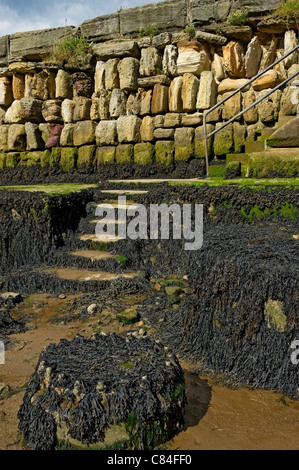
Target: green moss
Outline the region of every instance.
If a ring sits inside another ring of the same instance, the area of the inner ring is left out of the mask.
[[[89,170],[91,169],[94,163],[95,156],[96,146],[92,145],[87,145],[89,146],[85,146],[79,147],[78,151],[77,168],[80,169],[81,167],[86,169]]]
[[[155,148],[153,144],[146,142],[141,142],[143,143],[139,143],[134,146],[134,162],[137,164],[144,166],[149,165],[153,162],[154,154],[154,148]]]
[[[185,383],[184,376],[182,376],[181,379],[180,383],[179,381],[175,389],[171,395],[170,397],[170,401],[171,401],[174,403],[178,403],[178,401],[182,401],[184,399],[185,389],[186,388]]]
[[[116,259],[122,264],[125,264],[127,259],[124,255],[119,255],[117,257],[116,255]]]
[[[68,173],[68,172],[76,167],[76,165],[78,154],[77,148],[73,147],[65,147],[61,149],[60,167],[64,173]]]
[[[249,213],[246,213],[244,207],[241,208],[240,213],[243,218],[249,222],[251,222],[255,219],[260,220],[264,218],[265,216],[269,215],[271,211],[270,210],[269,208],[265,208],[265,209],[266,210],[262,211],[257,204],[255,204],[255,206],[251,209]]]
[[[290,156],[290,157],[275,155],[268,155],[261,152],[258,156],[251,156],[249,160],[249,173],[251,177],[255,177],[260,178],[267,177],[268,175],[282,177],[282,176],[287,178],[297,176],[299,173],[299,156]]]
[[[87,40],[78,34],[73,36],[72,35],[64,37],[64,38],[55,42],[52,48],[48,53],[46,60],[57,62],[74,66],[79,66],[83,64],[88,53],[91,52],[91,48],[92,44],[89,44]]]
[[[212,178],[222,178],[224,177],[226,173],[226,169],[224,165],[212,165],[210,166],[209,167],[209,176]]]
[[[95,241],[90,243],[90,249],[95,250],[102,251],[106,251],[108,250],[108,246],[107,243],[98,241],[99,242]]]
[[[282,18],[286,20],[287,24],[295,21],[298,27],[299,19],[299,0],[284,0],[272,15],[274,17]]]
[[[116,147],[116,152],[115,157],[116,155],[116,161],[118,164],[123,163],[131,163],[133,160],[134,150],[134,146],[131,144],[121,144]]]
[[[43,152],[42,153],[40,162],[42,168],[43,167],[50,165],[50,162],[51,154],[50,150],[46,150]]]
[[[114,164],[115,162],[115,147],[97,147],[96,154],[97,165],[106,164]]]
[[[279,211],[279,215],[284,218],[288,218],[292,220],[296,219],[296,218],[298,215],[298,211],[294,206],[293,204],[289,204],[287,201],[286,203],[282,205]]]
[[[58,167],[60,162],[61,154],[61,148],[57,147],[54,147],[53,149],[52,147],[50,159],[49,163],[50,167]]]
[[[139,320],[140,317],[137,311],[133,309],[128,309],[126,310],[125,310],[116,316],[117,320],[124,325],[129,325],[135,323]]]
[[[8,153],[6,157],[6,167],[10,167],[14,168],[19,164],[20,160],[20,153],[18,152],[11,152],[13,153]]]
[[[231,152],[232,151],[234,147],[233,136],[233,128],[232,124],[229,124],[229,125],[220,131],[215,135],[214,144],[213,148],[214,150],[215,155],[220,156],[226,155],[226,154]]]
[[[194,143],[184,146],[178,145],[175,146],[175,161],[188,161],[194,156],[195,152],[195,147]]]
[[[38,222],[38,217],[34,208],[30,208],[30,213],[35,221],[37,224]]]
[[[248,12],[244,9],[238,9],[229,14],[229,15],[226,20],[227,24],[235,26],[245,25],[248,20]]]
[[[120,364],[119,367],[123,369],[130,370],[134,367],[135,364],[131,361],[127,361],[125,362]]]
[[[1,152],[0,155],[0,169],[4,169],[6,166],[6,158],[7,158],[5,153],[3,152]]]
[[[148,37],[153,37],[159,34],[159,29],[153,23],[151,26],[145,27],[141,27],[139,32],[138,35],[139,38],[145,37],[150,36]]]
[[[174,159],[174,142],[172,141],[157,141],[155,145],[155,157],[157,165],[163,165],[168,166],[173,163]]]
[[[287,321],[287,317],[283,312],[283,303],[276,300],[269,299],[265,304],[264,313],[268,328],[272,328],[281,333],[285,331]]]

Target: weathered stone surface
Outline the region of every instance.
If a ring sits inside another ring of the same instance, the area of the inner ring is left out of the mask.
[[[116,150],[115,147],[111,147],[107,146],[109,147],[97,147],[96,152],[96,156],[97,164],[98,166],[102,164],[113,164],[115,161],[115,154]]]
[[[10,59],[12,60],[22,58],[30,60],[41,60],[43,57],[53,45],[56,42],[73,33],[76,30],[71,26],[64,26],[66,27],[48,29],[17,33],[10,35]]]
[[[157,35],[152,38],[152,45],[157,48],[160,49],[164,49],[167,45],[171,44],[172,37],[171,33],[167,32],[164,32]]]
[[[48,82],[49,74],[43,71],[32,75],[26,73],[25,80],[25,98],[33,98],[43,100],[47,100],[49,95],[48,90]]]
[[[192,73],[198,76],[204,71],[210,70],[210,63],[209,50],[205,45],[201,44],[196,41],[190,41],[188,42],[184,42],[178,43],[177,73],[181,75],[185,73]]]
[[[234,143],[233,140],[233,126],[234,125],[230,124],[229,125],[217,133],[215,134],[214,141],[214,147],[213,145],[215,155],[220,156],[225,155],[233,150]],[[220,127],[223,123],[217,123],[216,125],[216,129]]]
[[[40,123],[39,126],[39,131],[40,129],[42,139],[45,144],[50,136],[50,124],[48,123]]]
[[[269,97],[265,99],[260,103],[258,107],[258,111],[261,122],[266,123],[272,122],[277,120],[279,112],[280,102],[282,92],[278,89],[276,92],[272,93]],[[267,93],[270,90],[263,90],[257,94],[258,99],[259,98]]]
[[[280,110],[280,115],[296,115],[298,103],[299,103],[299,87],[295,86],[289,86],[283,90],[282,95]]]
[[[39,129],[39,125],[37,124],[31,123],[29,122],[25,124],[25,128],[27,143],[27,150],[36,150],[43,149],[44,145],[44,143],[42,139],[40,130]]]
[[[100,146],[104,146],[115,145],[117,144],[117,128],[116,121],[102,121],[97,125],[95,133],[96,139],[96,144]]]
[[[195,157],[198,158],[205,158],[205,143],[204,126],[200,126],[195,129]],[[211,137],[207,142],[208,144],[208,157],[212,156],[213,150],[213,141]],[[208,134],[214,131],[215,127],[211,124],[207,124],[207,134]]]
[[[87,146],[82,146],[78,148],[78,154],[77,161],[76,165],[78,170],[89,171],[91,170],[94,164],[96,155],[96,151],[97,147],[94,145],[85,145]]]
[[[154,87],[151,103],[151,113],[154,114],[167,113],[169,108],[169,100],[168,96],[169,92],[169,87],[164,85],[156,84]]]
[[[137,42],[138,40],[138,45],[140,48],[144,48],[152,46],[152,37],[149,36],[141,37],[138,36]]]
[[[95,137],[96,123],[92,121],[80,121],[82,122],[77,122],[75,126],[73,140],[74,146],[78,146],[92,144],[95,142]]]
[[[183,83],[183,77],[176,77],[171,83],[169,90],[169,111],[174,112],[178,112],[179,113],[183,111],[182,91]]]
[[[221,82],[225,77],[225,73],[223,63],[223,59],[219,55],[215,53],[213,57],[213,60],[211,65],[211,69],[214,75],[216,82]]]
[[[241,78],[245,77],[245,51],[244,47],[242,43],[238,41],[230,41],[227,45],[222,47],[223,51],[224,66],[230,78]]]
[[[97,61],[96,65],[95,74],[95,78],[94,76],[95,82],[95,95],[98,96],[100,95],[101,91],[105,89],[105,62],[101,61]]]
[[[81,96],[82,97],[78,97],[74,98],[75,105],[73,115],[73,121],[82,121],[89,120],[90,118],[90,110],[92,102],[92,100]]]
[[[175,129],[171,128],[158,128],[154,130],[154,135],[155,139],[162,140],[170,140],[174,138],[174,135]]]
[[[258,120],[258,113],[257,106],[252,107],[250,110],[243,114],[243,118],[247,124],[252,124],[257,122]],[[256,94],[253,89],[252,89],[244,93],[243,109],[245,109],[256,101]]]
[[[285,18],[273,17],[265,17],[267,18],[261,20],[257,25],[257,30],[264,33],[271,34],[280,34],[285,32],[290,29],[295,29],[296,25],[295,21],[290,18],[287,21]]]
[[[276,35],[273,35],[269,49],[266,49],[263,45],[262,48],[263,53],[262,57],[259,71],[261,71],[265,69],[271,65],[275,60],[276,50],[277,50],[278,38]]]
[[[196,31],[195,38],[199,40],[199,41],[203,41],[211,44],[224,45],[226,44],[227,40],[227,38],[219,35],[213,34],[207,32],[201,31]]]
[[[145,142],[154,140],[154,129],[155,131],[154,122],[154,118],[150,116],[147,116],[143,118],[140,128],[140,132],[141,140]]]
[[[248,81],[247,79],[232,79],[229,78],[225,79],[219,84],[218,89],[218,94],[223,94],[228,92],[232,92],[238,89],[242,86],[246,84]],[[242,91],[248,91],[250,87],[251,86],[246,86],[248,87],[244,87]]]
[[[261,59],[263,51],[259,40],[256,36],[249,42],[245,56],[245,63],[246,77],[248,78],[252,78],[258,73]]]
[[[72,147],[73,145],[73,138],[75,126],[75,124],[67,123],[63,128],[60,138],[60,146],[65,147]]]
[[[75,148],[62,148],[61,150],[60,165],[62,172],[66,173],[74,169],[76,166],[78,154],[78,150]]]
[[[114,14],[104,15],[96,18],[84,21],[80,26],[81,32],[83,36],[94,41],[101,40],[101,41],[110,39],[114,39],[119,32],[119,21],[118,14],[116,13]]]
[[[163,165],[168,166],[174,163],[174,142],[172,141],[157,141],[155,145],[155,157],[157,165]]]
[[[50,123],[47,128],[49,134],[47,139],[45,143],[45,147],[47,148],[51,148],[58,147],[60,142],[60,137],[63,129],[63,125],[54,123]],[[45,136],[42,135],[43,141]],[[41,131],[41,127],[39,127],[40,129]],[[43,135],[43,130],[42,133]]]
[[[25,126],[22,124],[11,124],[13,125],[9,126],[7,140],[7,147],[8,151],[25,151],[26,149],[26,139]]]
[[[72,99],[73,97],[73,83],[71,74],[63,70],[59,70],[56,77],[55,81],[56,89],[56,93],[55,97],[58,99]]]
[[[171,82],[171,79],[165,75],[163,74],[159,74],[161,75],[157,75],[150,77],[143,77],[138,79],[138,86],[142,88],[148,88],[153,87],[157,84],[169,86]]]
[[[198,126],[202,124],[203,120],[203,113],[200,113],[196,112],[198,113],[184,115],[182,116],[182,120],[181,122],[183,126]]]
[[[177,71],[177,66],[178,50],[176,46],[172,45],[168,45],[165,47],[162,64],[163,72],[167,75],[172,77],[176,75]]]
[[[213,72],[207,71],[203,71],[201,75],[200,80],[199,89],[197,97],[196,108],[200,110],[210,109],[216,103],[217,89],[217,85],[215,81]]]
[[[133,41],[124,41],[120,42],[101,44],[97,44],[93,46],[93,50],[99,61],[100,60],[108,60],[112,58],[134,57],[139,59],[140,55],[140,51],[137,42]]]
[[[120,34],[130,34],[139,32],[142,27],[150,27],[153,25],[160,30],[168,29],[170,24],[175,29],[183,29],[187,23],[187,12],[185,0],[167,0],[165,1],[153,4],[149,4],[121,10],[119,14],[120,22]]]
[[[155,130],[157,128],[164,127],[165,117],[164,115],[158,115],[153,118],[154,120],[154,126]]]
[[[0,125],[0,150],[3,151],[7,151],[7,142],[9,126],[7,125]]]
[[[221,26],[221,31],[226,37],[230,39],[239,40],[245,42],[249,42],[252,38],[253,34],[252,30],[249,26],[245,25],[228,25],[226,26]]]
[[[143,142],[141,143],[137,143],[134,147],[134,163],[138,164],[143,166],[153,164],[154,154],[155,149],[154,145],[148,142]]]
[[[25,97],[25,75],[23,74],[17,73],[13,75],[12,83],[12,87],[13,97],[15,100],[19,100]]]
[[[21,106],[21,116],[25,121],[39,123],[43,121],[42,114],[42,101],[31,98],[24,98],[20,100]]]
[[[63,122],[62,116],[61,103],[60,101],[54,100],[48,100],[42,103],[42,115],[45,121],[48,122],[54,122],[59,123]]]
[[[73,122],[73,118],[74,110],[76,103],[74,100],[66,99],[62,101],[61,106],[61,112],[62,118],[65,123],[71,123]]]
[[[100,101],[98,97],[93,97],[92,100],[92,102],[90,110],[90,119],[92,120],[99,121],[100,119],[100,107],[99,105]]]
[[[15,62],[11,62],[8,67],[8,71],[12,73],[33,74],[37,72],[37,63],[33,62],[28,62],[19,61]]]
[[[123,90],[117,89],[113,89],[111,93],[111,95],[109,107],[109,113],[112,118],[117,118],[126,114],[126,104],[127,100],[126,95]]]
[[[167,113],[165,116],[164,123],[164,127],[167,128],[174,127],[178,127],[181,123],[181,114],[179,113]]]
[[[273,88],[283,81],[283,77],[281,75],[278,71],[272,69],[267,72],[259,78],[255,80],[252,84],[253,90],[258,91],[263,90],[269,88]]]
[[[152,90],[145,90],[141,88],[142,89],[139,89],[137,94],[136,96],[139,112],[137,113],[142,116],[150,114],[151,108]]]
[[[119,83],[120,89],[127,91],[132,91],[137,90],[138,86],[139,70],[139,62],[137,59],[129,57],[131,58],[125,58],[120,61],[118,65]]]
[[[175,161],[187,161],[194,156],[194,136],[195,132],[194,128],[185,127],[181,128],[177,128],[175,131],[174,141],[175,147]]]
[[[92,98],[91,97],[94,91],[94,80],[86,73],[82,71],[78,72],[75,72],[72,76],[72,78],[74,86],[77,96],[83,96],[88,98]]]
[[[11,80],[9,77],[0,77],[0,105],[6,106],[6,107],[10,106],[13,100],[13,96]]]
[[[242,96],[240,92],[235,95],[229,99],[223,104],[222,117],[224,121],[227,121],[238,114],[241,110],[242,102]],[[229,96],[229,93],[223,95],[223,98],[226,98],[226,96]]]
[[[268,144],[272,147],[299,147],[299,117],[295,117],[295,118],[291,120],[283,126],[275,131],[268,140]]]
[[[3,67],[7,65],[8,59],[8,51],[9,47],[8,46],[8,42],[9,36],[4,36],[0,38],[0,67]]]
[[[233,130],[234,146],[234,150],[236,153],[240,153],[244,151],[245,146],[246,126],[241,124],[238,122],[234,122],[233,125]]]
[[[118,141],[121,143],[131,143],[129,142],[138,143],[140,140],[140,133],[141,119],[136,116],[123,116],[118,118],[117,123],[117,127]]]
[[[134,149],[134,145],[132,144],[121,144],[116,147],[115,157],[116,161],[117,164],[126,163],[130,163],[133,161]]]
[[[284,54],[285,54],[291,50],[296,46],[298,45],[297,37],[296,34],[295,30],[290,30],[285,32],[284,41]],[[292,65],[298,63],[299,56],[298,49],[297,51],[288,56],[284,61],[286,68],[288,68]]]
[[[114,89],[115,88],[119,88],[119,81],[118,64],[120,59],[116,58],[112,59],[110,59],[106,62],[105,67],[105,89],[110,91]]]
[[[199,86],[199,81],[197,77],[193,74],[191,73],[185,73],[183,76],[182,94],[183,110],[183,111],[188,112],[190,112],[195,111],[196,107],[196,103],[198,90]]]
[[[6,123],[12,124],[13,123],[24,123],[24,118],[21,113],[21,104],[20,100],[14,100],[10,107],[7,110],[5,114],[4,121]]]
[[[140,67],[139,71],[141,77],[148,76],[153,76],[157,74],[159,70],[162,70],[162,57],[159,51],[155,47],[151,46],[152,47],[145,48],[141,50],[141,54]]]

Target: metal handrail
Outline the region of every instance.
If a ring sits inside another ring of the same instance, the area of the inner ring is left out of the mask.
[[[205,149],[206,172],[206,176],[209,177],[209,170],[208,139],[237,119],[250,109],[258,104],[281,87],[299,75],[299,70],[295,73],[289,78],[285,80],[278,85],[253,103],[245,109],[243,110],[221,126],[212,132],[207,135],[207,124],[206,119],[208,115],[232,97],[238,93],[275,66],[298,49],[299,49],[299,45],[297,45],[262,71],[260,72],[218,103],[208,110],[204,111],[203,120],[204,131]]]

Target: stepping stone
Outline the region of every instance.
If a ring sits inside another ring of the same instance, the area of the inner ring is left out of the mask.
[[[105,194],[116,194],[123,195],[121,194],[134,195],[138,195],[147,194],[148,192],[149,191],[141,190],[124,190],[120,189],[120,190],[115,189],[113,190],[102,190],[101,192]]]
[[[80,240],[83,241],[103,242],[115,242],[125,239],[117,236],[112,237],[108,235],[98,236],[95,234],[87,234],[80,236]]]
[[[140,272],[134,272],[117,274],[108,272],[100,271],[92,271],[87,269],[65,268],[53,268],[46,271],[46,273],[53,274],[61,279],[77,281],[110,281],[115,280],[119,278],[131,279],[142,276]]]
[[[78,250],[73,252],[69,252],[68,254],[72,256],[81,257],[88,259],[92,261],[105,260],[112,259],[116,259],[116,255],[103,251],[97,250]]]

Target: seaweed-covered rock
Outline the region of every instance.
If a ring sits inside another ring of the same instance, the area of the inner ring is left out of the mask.
[[[41,355],[24,397],[23,403],[18,413],[20,430],[31,447],[36,450],[48,450],[65,446],[69,448],[124,449],[151,449],[173,437],[183,423],[183,414],[185,402],[185,388],[182,370],[175,356],[162,345],[147,338],[139,339],[119,336],[112,334],[108,336],[96,335],[89,339],[77,336],[71,341],[61,340],[59,344],[51,344]]]

